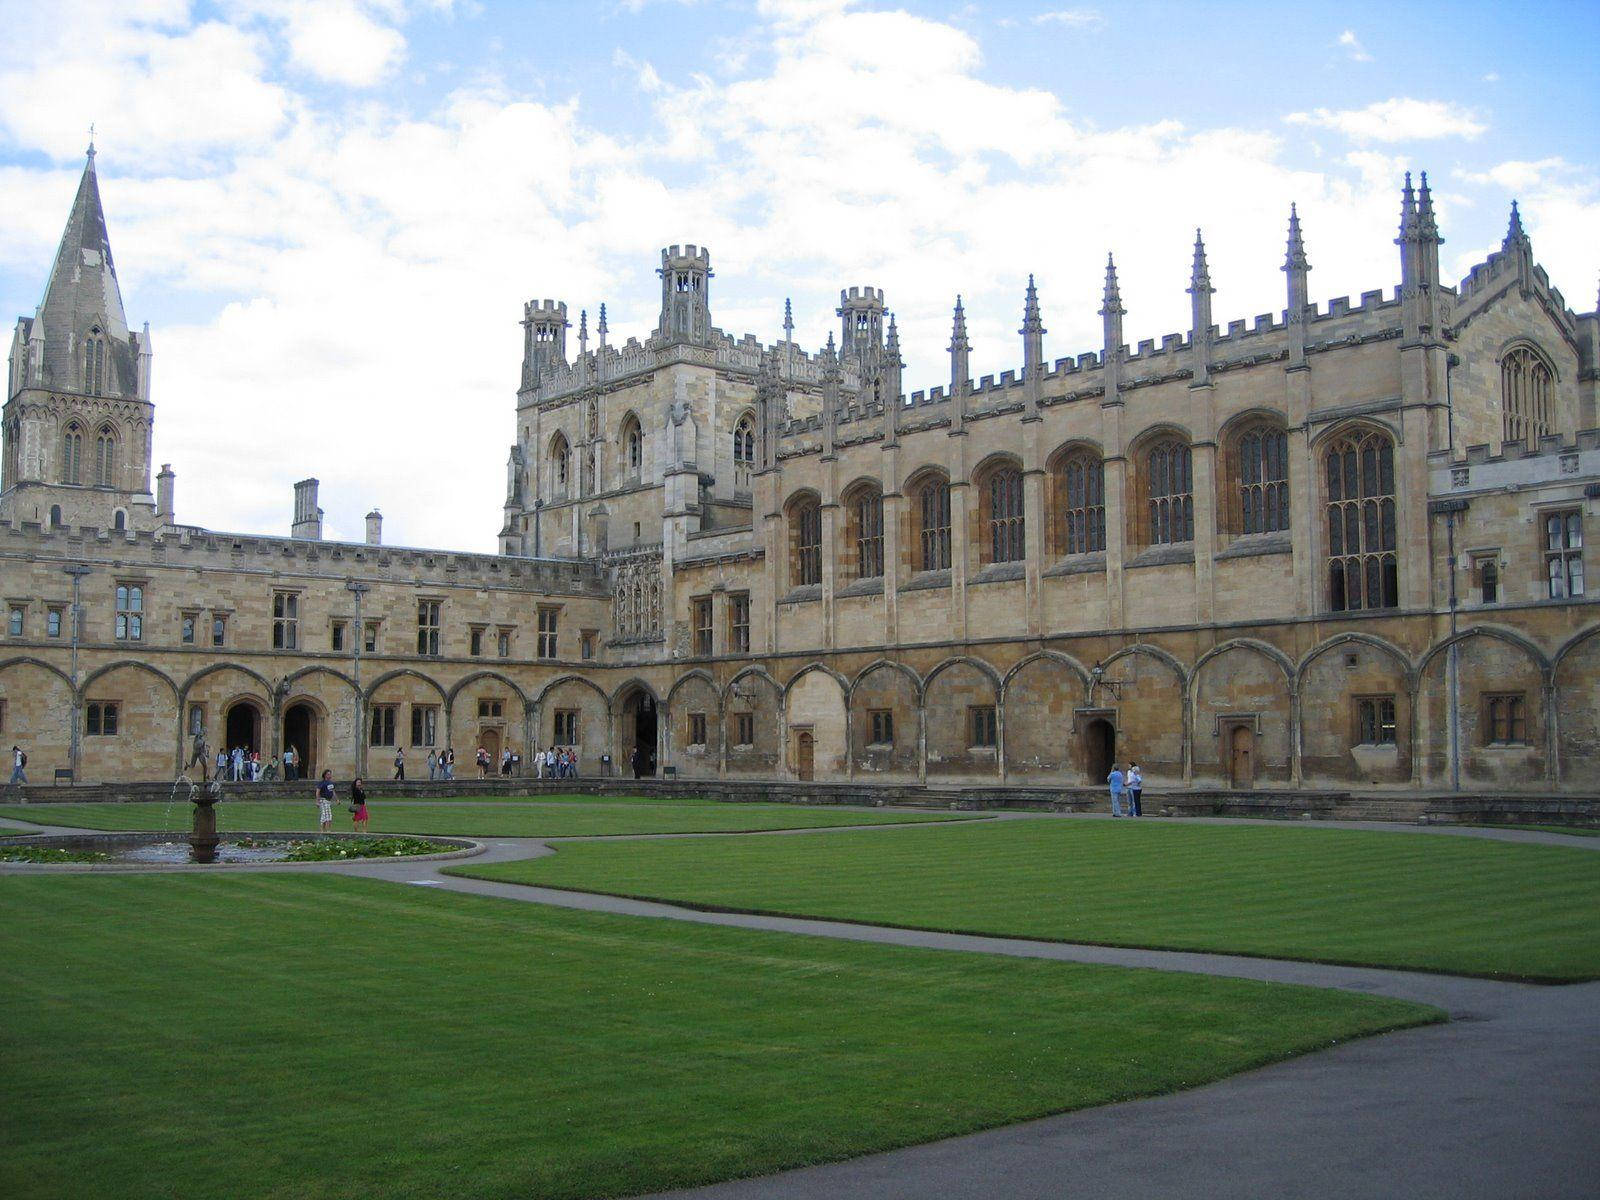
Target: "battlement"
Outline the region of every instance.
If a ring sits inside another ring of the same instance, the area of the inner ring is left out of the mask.
[[[125,570],[135,565],[203,570],[218,570],[375,579],[420,586],[460,586],[512,588],[540,594],[605,595],[606,575],[597,563],[578,559],[535,558],[348,542],[311,541],[261,535],[224,533],[191,526],[169,526],[155,532],[115,531],[84,525],[50,528],[33,521],[13,522],[0,520],[0,555],[106,563],[110,569]]]
[[[883,289],[869,286],[840,289],[840,315],[847,308],[853,309],[858,308],[876,309],[880,311],[884,308],[885,294]]]
[[[682,245],[674,244],[661,250],[662,271],[694,268],[710,272],[710,260],[709,249],[691,243]]]
[[[524,304],[524,321],[543,323],[555,322],[564,326],[569,324],[567,317],[567,306],[565,302],[546,298],[538,301],[530,300]]]

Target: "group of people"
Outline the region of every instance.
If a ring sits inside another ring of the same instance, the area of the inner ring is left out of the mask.
[[[336,791],[331,770],[323,770],[316,792],[320,832],[331,832]],[[351,814],[354,832],[367,833],[369,817],[364,779],[357,777],[351,783],[349,810]]]
[[[1112,817],[1128,816],[1142,817],[1142,773],[1136,762],[1130,762],[1128,770],[1124,773],[1115,762],[1107,779],[1110,789]]]
[[[543,751],[534,751],[534,764],[537,777],[541,779],[577,778],[579,774],[579,756],[576,747],[558,748],[553,745]]]

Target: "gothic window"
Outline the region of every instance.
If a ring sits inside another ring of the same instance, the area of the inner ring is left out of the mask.
[[[427,656],[437,656],[440,652],[441,614],[441,602],[425,599],[418,602],[417,638],[417,654]]]
[[[849,505],[849,519],[851,523],[856,557],[856,577],[862,579],[880,578],[884,572],[883,510],[881,492],[875,487],[862,486],[852,496]]]
[[[550,453],[551,474],[557,493],[565,493],[568,485],[570,462],[570,452],[568,444],[564,436],[558,433],[552,441]]]
[[[1100,457],[1088,449],[1071,453],[1053,474],[1057,528],[1056,554],[1069,555],[1105,551],[1104,469]]]
[[[1268,425],[1257,425],[1246,429],[1237,440],[1237,474],[1239,513],[1238,531],[1243,535],[1288,530],[1290,525],[1287,479],[1287,437],[1285,431]]]
[[[84,389],[87,394],[96,396],[103,395],[106,382],[106,342],[99,330],[94,329],[84,343]]]
[[[1193,540],[1192,470],[1190,447],[1182,441],[1168,438],[1160,441],[1150,449],[1146,458],[1149,517],[1149,544],[1154,545],[1185,543]]]
[[[941,477],[936,477],[923,484],[916,494],[916,509],[919,538],[917,569],[921,571],[948,570],[951,562],[951,512],[949,481]]]
[[[115,589],[115,636],[117,640],[132,641],[142,640],[142,622],[144,610],[142,585],[119,583]]]
[[[622,438],[628,476],[638,477],[642,470],[642,432],[638,420],[631,415],[624,422]]]
[[[807,498],[794,505],[790,519],[793,551],[792,566],[794,587],[821,584],[821,511],[819,502],[814,498]]]
[[[1392,608],[1398,605],[1397,533],[1392,440],[1384,433],[1355,431],[1336,440],[1326,452],[1329,583],[1329,605],[1333,611]]]
[[[1553,373],[1548,364],[1530,347],[1518,346],[1505,355],[1501,363],[1503,426],[1503,441],[1523,441],[1530,446],[1536,446],[1540,438],[1555,433],[1556,415],[1554,410]]]
[[[75,421],[67,425],[63,435],[62,446],[62,482],[66,484],[76,484],[80,482],[80,477],[83,447],[83,430]]]
[[[110,426],[102,426],[96,436],[95,483],[100,486],[114,486],[116,440],[114,432]]]
[[[1553,599],[1582,597],[1584,592],[1582,513],[1580,509],[1546,514],[1544,518],[1546,578],[1549,598]]]
[[[746,414],[739,419],[734,432],[733,443],[733,456],[736,464],[750,465],[754,462],[755,454],[754,421],[750,415]]]
[[[1023,482],[1020,470],[1012,466],[1004,466],[992,472],[987,479],[984,491],[985,514],[988,536],[988,562],[993,563],[1020,562],[1025,556],[1025,522],[1023,510]]]

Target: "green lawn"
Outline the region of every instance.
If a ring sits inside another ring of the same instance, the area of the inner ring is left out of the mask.
[[[370,831],[477,836],[557,837],[639,833],[731,832],[964,819],[965,814],[904,812],[774,804],[741,804],[561,796],[520,803],[486,799],[387,804],[378,797],[369,799]],[[0,817],[36,823],[109,830],[187,830],[192,808],[186,801],[172,803],[0,805]],[[224,801],[217,806],[218,828],[224,831],[316,830],[317,806],[309,791],[304,801]],[[342,799],[335,809],[335,830],[350,829],[350,816]]]
[[[747,910],[849,919],[863,922],[1109,944],[1223,952],[1550,980],[1600,977],[1600,855],[1589,850],[1420,834],[1128,821],[1027,820],[854,835],[570,845],[539,861],[454,868],[454,873]]]
[[[0,1194],[22,1197],[510,1198],[616,1196],[832,1160],[1069,1109],[1189,1086],[1356,1036],[1440,1018],[1435,1010],[1353,994],[1193,976],[918,950],[574,912],[352,878],[258,875],[0,877],[0,1056]]]

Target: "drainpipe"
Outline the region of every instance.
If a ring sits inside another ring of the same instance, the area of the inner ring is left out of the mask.
[[[73,773],[74,782],[78,780],[80,752],[80,734],[82,719],[82,703],[79,694],[79,652],[81,621],[80,585],[83,578],[92,573],[91,568],[83,564],[72,564],[62,568],[72,579],[73,594],[71,614],[72,621],[70,651],[70,665],[73,708],[69,733],[69,765]]]
[[[1455,523],[1456,507],[1452,506],[1447,513],[1447,562],[1449,574],[1449,609],[1451,642],[1448,653],[1448,673],[1451,792],[1460,792],[1460,715],[1459,692],[1459,643],[1454,640],[1458,630],[1458,602],[1457,561],[1455,543]],[[1452,375],[1453,370],[1462,360],[1451,352],[1446,358],[1447,425],[1451,454],[1454,447]]]
[[[352,579],[345,586],[355,596],[355,628],[352,643],[353,665],[353,677],[355,688],[355,774],[365,775],[365,740],[367,735],[364,718],[364,699],[361,683],[361,657],[365,633],[362,611],[362,599],[365,593],[370,590],[369,585]]]

